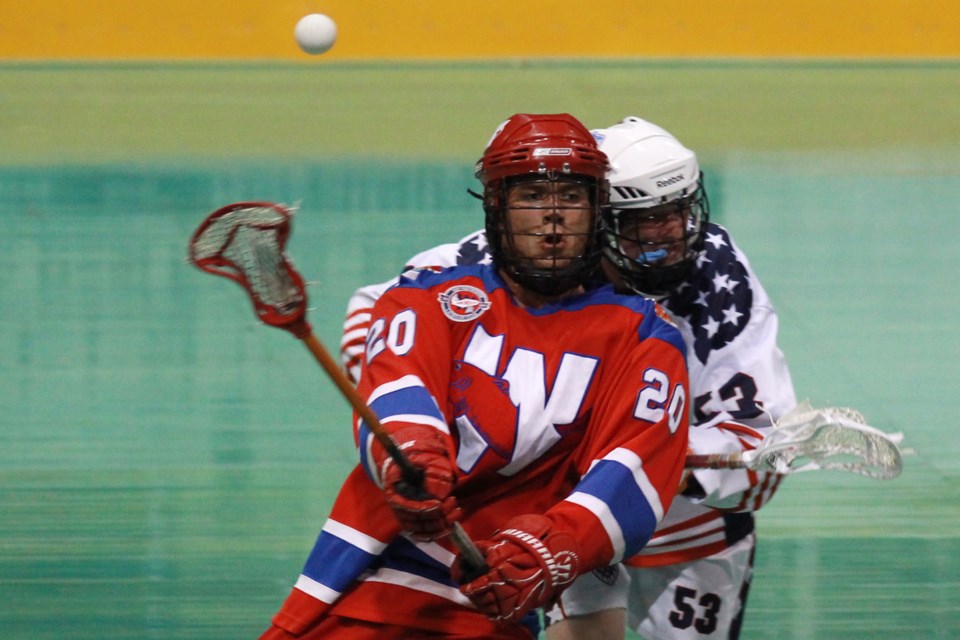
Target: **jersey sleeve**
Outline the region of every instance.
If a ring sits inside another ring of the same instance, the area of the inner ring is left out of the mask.
[[[683,495],[695,503],[721,510],[739,512],[759,510],[773,495],[784,477],[780,474],[739,469],[722,471],[705,469],[693,470]],[[692,426],[690,430],[690,452],[697,454],[725,454],[748,451],[756,448],[762,440],[767,429],[758,429],[731,421],[716,421],[712,423]]]
[[[571,494],[547,513],[559,528],[573,532],[581,546],[581,568],[585,571],[617,562],[636,553],[647,543],[676,494],[683,469],[688,440],[688,379],[682,338],[673,326],[654,316],[640,332],[645,338],[613,367],[611,380],[605,382],[603,397],[596,406],[587,437],[577,451],[577,466],[582,478]]]
[[[428,291],[412,286],[406,277],[401,277],[400,282],[382,295],[371,310],[371,322],[365,350],[365,370],[358,386],[358,393],[374,412],[387,432],[392,432],[405,425],[416,424],[436,429],[453,450],[447,418],[440,407],[445,407],[452,350],[449,325],[444,319]],[[369,424],[355,415],[355,433],[361,464],[376,483],[380,481],[374,465],[371,448],[374,438]]]
[[[690,431],[690,448],[693,453],[710,454],[742,452],[756,447],[777,419],[797,404],[792,380],[785,357],[777,342],[779,324],[777,315],[755,274],[749,271],[754,302],[748,323],[736,338],[722,348],[713,350],[702,368],[694,369],[691,375],[697,396],[695,407],[695,422]],[[776,474],[755,472],[747,470],[695,470],[692,475],[695,481],[684,495],[696,503],[713,508],[736,511],[751,511],[761,508],[772,496],[783,477]]]
[[[374,305],[383,293],[399,281],[399,276],[381,283],[369,285],[357,289],[348,301],[340,347],[341,362],[349,378],[355,383],[359,381],[362,367],[365,339],[370,325],[371,313]],[[419,269],[439,269],[454,266],[458,264],[476,264],[488,259],[485,237],[482,231],[477,231],[454,243],[439,245],[413,256],[402,269],[403,273]]]
[[[274,624],[294,634],[300,635],[313,623],[328,612],[331,606],[349,589],[356,579],[371,568],[389,544],[399,534],[399,523],[392,515],[378,488],[366,478],[360,468],[356,466],[342,486],[331,511],[290,594],[273,620]]]

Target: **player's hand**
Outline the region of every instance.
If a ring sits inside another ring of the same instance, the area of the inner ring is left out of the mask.
[[[378,463],[380,476],[387,500],[403,529],[415,539],[425,541],[435,540],[449,534],[453,525],[460,517],[461,511],[452,493],[456,483],[456,471],[445,441],[435,428],[414,425],[402,427],[390,435],[412,464],[423,472],[423,486],[412,486],[407,483],[400,468],[376,440],[373,446],[373,454]]]
[[[493,619],[516,621],[530,610],[550,604],[558,597],[564,588],[576,578],[579,572],[579,553],[577,543],[570,534],[552,530],[550,519],[539,515],[523,515],[512,519],[491,540],[479,542],[478,546],[484,554],[489,571],[477,577],[470,576],[470,567],[464,564],[463,556],[457,556],[453,566],[453,578],[461,583],[460,591],[470,599],[477,608]]]

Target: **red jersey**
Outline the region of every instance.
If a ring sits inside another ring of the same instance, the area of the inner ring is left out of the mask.
[[[455,454],[459,477],[455,494],[463,510],[462,526],[473,539],[488,539],[513,516],[541,512],[579,541],[581,573],[614,563],[643,549],[676,493],[687,449],[688,401],[685,347],[679,332],[655,302],[601,288],[536,309],[520,307],[491,266],[471,266],[403,278],[376,302],[366,342],[364,371],[358,390],[389,431],[403,424],[427,425],[441,432]],[[357,417],[356,434],[361,463],[348,479],[291,596],[273,622],[293,632],[302,632],[327,612],[347,617],[451,633],[511,627],[488,620],[459,592],[448,571],[456,552],[447,540],[420,544],[401,534],[376,482],[379,474],[369,468],[372,433]]]

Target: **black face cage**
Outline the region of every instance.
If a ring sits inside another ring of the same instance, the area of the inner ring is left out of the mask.
[[[603,239],[606,221],[603,212],[607,198],[606,184],[589,177],[570,177],[564,176],[561,180],[586,184],[589,188],[591,216],[591,223],[583,253],[572,258],[567,266],[542,267],[535,264],[534,260],[523,256],[516,248],[514,235],[506,226],[507,192],[510,186],[531,178],[531,176],[521,176],[515,180],[505,179],[489,183],[485,189],[484,205],[486,234],[493,264],[526,289],[543,296],[556,296],[567,292],[585,283],[598,269],[603,252]]]
[[[621,231],[622,225],[631,215],[641,214],[645,209],[628,208],[622,209],[607,208],[603,254],[615,268],[628,289],[644,296],[661,299],[675,290],[690,276],[702,251],[709,217],[709,204],[701,176],[694,191],[671,202],[686,210],[686,220],[683,240],[685,248],[682,259],[672,265],[659,265],[655,262],[647,262],[633,259],[622,251],[621,240],[637,243],[636,239],[623,235]],[[643,243],[651,246],[662,245],[662,242],[652,241]]]

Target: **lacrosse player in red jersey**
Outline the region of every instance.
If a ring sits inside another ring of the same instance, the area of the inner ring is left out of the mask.
[[[687,342],[694,425],[690,430],[690,448],[695,453],[729,453],[754,448],[773,423],[797,404],[784,356],[777,345],[778,316],[758,279],[725,228],[709,221],[709,206],[697,157],[668,132],[640,118],[628,117],[618,124],[592,132],[610,161],[611,205],[607,213],[603,273],[619,289],[658,300],[678,324]],[[782,476],[745,471],[695,470],[645,549],[619,566],[611,566],[580,577],[549,612],[549,640],[608,640],[624,637],[625,622],[648,640],[737,638],[750,583],[756,542],[753,512],[772,496]],[[363,341],[370,323],[369,309],[391,282],[360,288],[350,300],[341,348],[342,361],[353,378],[359,377]],[[488,263],[491,258],[484,230],[455,243],[432,248],[412,258],[406,266],[416,268]]]
[[[264,638],[386,639],[397,638],[535,638],[539,630],[536,609],[551,605],[578,576],[636,555],[647,543],[678,490],[687,449],[688,411],[686,348],[679,331],[653,300],[616,293],[611,286],[585,287],[601,262],[608,163],[589,132],[572,116],[518,114],[498,126],[478,164],[492,263],[421,272],[400,279],[372,308],[358,393],[370,405],[398,448],[423,475],[421,486],[410,486],[396,461],[361,418],[354,421],[360,464],[346,480],[297,582]],[[477,542],[484,564],[478,567],[459,554],[449,535],[456,525]]]

